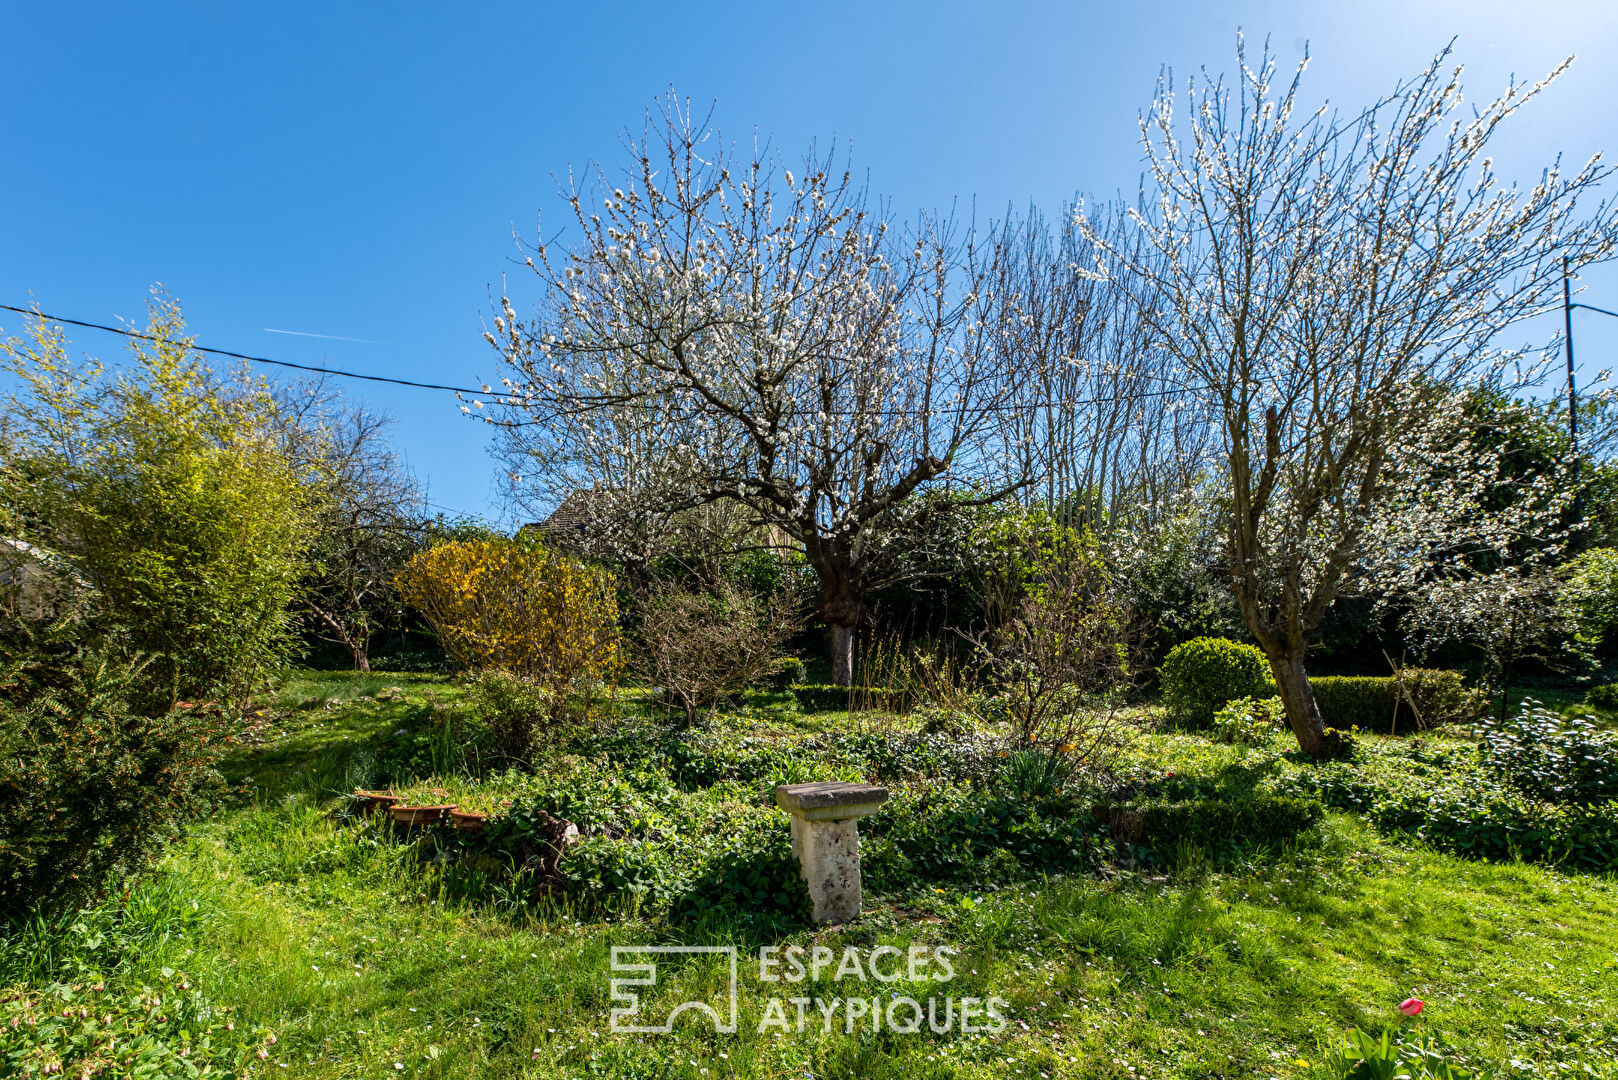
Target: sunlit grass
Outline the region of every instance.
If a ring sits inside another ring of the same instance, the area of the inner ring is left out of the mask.
[[[1541,867],[1470,862],[1397,844],[1335,814],[1320,837],[1261,862],[1215,870],[1190,850],[1171,873],[1117,873],[1020,884],[995,891],[934,890],[923,896],[868,896],[867,915],[850,927],[798,931],[768,944],[956,947],[956,978],[924,993],[1007,998],[1010,1026],[997,1036],[932,1036],[824,1028],[814,1009],[803,1033],[758,1032],[764,999],[795,992],[763,982],[743,955],[740,1031],[724,1036],[684,1023],[669,1037],[609,1034],[611,945],[676,942],[762,944],[743,924],[718,917],[680,923],[543,902],[512,913],[493,878],[480,890],[369,822],[335,813],[369,746],[405,724],[431,726],[432,700],[452,702],[457,688],[431,678],[319,676],[288,684],[266,745],[242,750],[231,765],[251,787],[244,803],[197,828],[158,873],[75,932],[67,922],[14,935],[1,955],[6,982],[68,977],[81,968],[136,986],[168,966],[280,1038],[259,1075],[323,1077],[815,1077],[1233,1077],[1323,1075],[1320,1048],[1354,1025],[1379,1029],[1408,995],[1430,1002],[1423,1021],[1475,1061],[1579,1061],[1610,1077],[1618,1051],[1618,891],[1610,878],[1566,875]],[[1152,734],[1137,737],[1130,759],[1160,767],[1215,770],[1255,752],[1184,735]],[[644,996],[648,1013],[724,989],[718,972],[694,966]],[[893,987],[824,980],[809,994],[871,997]],[[461,796],[477,789],[453,770],[417,780]],[[403,687],[403,700],[376,702],[386,686]],[[318,696],[340,704],[297,709]]]

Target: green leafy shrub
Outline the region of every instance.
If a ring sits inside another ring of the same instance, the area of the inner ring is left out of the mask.
[[[1501,861],[1523,860],[1598,871],[1618,870],[1618,810],[1610,803],[1600,807],[1561,807],[1535,803],[1511,791],[1486,787],[1424,789],[1418,786],[1403,786],[1391,792],[1378,792],[1368,815],[1373,823],[1385,831],[1410,835],[1438,848],[1460,854]]]
[[[1221,638],[1203,637],[1183,643],[1170,650],[1160,670],[1164,704],[1174,722],[1189,728],[1204,729],[1211,725],[1217,710],[1230,701],[1247,697],[1266,698],[1276,694],[1274,681],[1262,652],[1257,647]]]
[[[23,538],[71,556],[75,571],[94,589],[95,605],[148,660],[141,678],[142,708],[221,697],[240,703],[286,661],[292,645],[293,608],[312,539],[316,496],[284,451],[275,405],[265,385],[243,374],[234,379],[218,376],[191,347],[177,303],[158,292],[151,301],[148,337],[131,341],[132,363],[113,369],[94,361],[73,365],[58,328],[36,323],[32,347],[0,340],[0,364],[19,391],[5,398],[6,437],[0,440],[0,463],[15,481],[0,487],[0,514],[11,509],[27,527]]]
[[[119,992],[99,983],[93,985],[54,983],[42,988],[16,987],[0,992],[0,1075],[30,1077],[55,1074],[68,1077],[181,1077],[208,1080],[246,1075],[247,1065],[269,1055],[276,1036],[263,1030],[237,1032],[230,1007],[210,1006],[183,976],[163,968],[167,986]]]
[[[644,839],[615,839],[605,835],[586,839],[571,851],[561,865],[567,894],[573,899],[606,907],[618,898],[632,897],[649,908],[663,908],[679,895],[682,883],[677,876],[676,859],[670,845]]]
[[[147,717],[131,710],[128,699],[141,674],[140,665],[37,640],[23,626],[22,638],[0,642],[0,909],[67,905],[98,892],[112,875],[134,874],[150,864],[187,819],[200,812],[223,787],[214,765],[230,728],[217,708],[182,707]]]
[[[1610,683],[1597,686],[1590,689],[1585,696],[1586,703],[1598,710],[1605,712],[1611,712],[1618,711],[1618,683]]]
[[[777,657],[772,663],[764,682],[769,689],[777,691],[787,691],[805,682],[807,678],[807,667],[801,659],[791,656]]]
[[[1461,672],[1439,669],[1412,669],[1403,669],[1402,675],[1405,684],[1421,715],[1421,725],[1427,728],[1471,722],[1484,713],[1488,703],[1488,695],[1482,690],[1467,686]],[[1405,730],[1402,717],[1400,730]]]
[[[1618,799],[1587,803],[1546,801],[1536,792],[1553,791],[1563,782],[1556,777],[1532,779],[1539,762],[1527,763],[1529,782],[1520,785],[1490,759],[1486,748],[1482,754],[1420,743],[1367,748],[1354,762],[1318,763],[1278,784],[1279,790],[1322,799],[1328,806],[1362,814],[1373,826],[1386,833],[1410,836],[1439,849],[1475,858],[1543,862],[1568,868],[1601,872],[1618,869]]]
[[[1084,872],[1100,863],[1104,832],[1066,802],[1036,803],[1017,798],[995,797],[957,787],[943,787],[918,797],[900,795],[863,827],[862,869],[874,890],[898,890],[931,882],[981,884],[1002,882],[1012,872],[1037,875]]]
[[[810,897],[801,876],[798,860],[792,851],[788,824],[784,820],[774,828],[742,834],[717,855],[709,859],[673,904],[676,914],[691,918],[713,910],[771,915],[786,918],[807,918]]]
[[[610,909],[635,904],[647,909],[665,910],[676,919],[698,919],[715,910],[789,923],[807,913],[807,895],[791,845],[786,817],[777,813],[756,812],[719,830],[679,829],[671,821],[641,835],[617,837],[605,833],[589,837],[572,849],[560,865],[565,891],[573,900]]]
[[[1309,679],[1324,722],[1339,729],[1389,733],[1404,733],[1473,720],[1483,711],[1487,701],[1485,693],[1466,687],[1459,672],[1430,669],[1406,669],[1402,674],[1405,688],[1415,703],[1419,716],[1412,713],[1396,677],[1323,676]]]
[[[490,741],[499,752],[512,757],[523,757],[529,753],[539,732],[553,725],[558,717],[550,690],[538,682],[501,671],[492,670],[479,673],[471,684],[468,701],[474,714],[487,732]]]
[[[860,769],[881,782],[932,779],[954,782],[974,781],[984,776],[992,766],[999,743],[990,737],[956,729],[936,729],[897,736],[874,732],[849,732],[822,737],[813,744],[824,747],[825,761]]]
[[[1570,561],[1563,569],[1564,581],[1558,599],[1559,605],[1574,631],[1575,638],[1584,648],[1609,654],[1618,640],[1618,551],[1610,547],[1601,547],[1585,551]]]
[[[1503,721],[1494,719],[1483,726],[1481,751],[1484,762],[1513,786],[1530,796],[1550,802],[1583,805],[1608,801],[1618,796],[1618,737],[1599,728],[1588,716],[1555,714],[1533,699],[1527,699],[1518,714]]]
[[[1278,696],[1260,700],[1250,696],[1224,704],[1216,711],[1212,725],[1215,738],[1222,742],[1258,745],[1285,723],[1285,707]]]
[[[665,772],[653,765],[612,768],[607,761],[570,755],[550,762],[541,774],[507,783],[514,792],[510,816],[523,811],[542,811],[578,825],[581,829],[620,835],[645,832],[673,803],[679,793]]]

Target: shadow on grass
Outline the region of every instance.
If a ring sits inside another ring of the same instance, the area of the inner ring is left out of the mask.
[[[219,767],[227,782],[260,798],[276,799],[293,792],[325,797],[344,793],[358,786],[393,786],[438,773],[456,757],[451,713],[439,707],[460,698],[458,688],[440,676],[399,673],[296,672],[285,682],[259,727],[245,735],[244,743],[223,757]]]

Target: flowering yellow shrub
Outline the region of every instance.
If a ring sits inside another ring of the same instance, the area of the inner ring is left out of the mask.
[[[531,542],[501,537],[445,542],[418,554],[395,579],[401,595],[427,619],[452,657],[469,668],[502,670],[533,679],[562,692],[577,679],[605,679],[616,673],[619,663],[618,609],[613,575]]]

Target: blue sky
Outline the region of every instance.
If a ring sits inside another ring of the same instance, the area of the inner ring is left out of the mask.
[[[202,345],[435,382],[487,381],[497,368],[479,322],[510,272],[514,299],[525,296],[511,233],[531,236],[541,209],[557,224],[554,177],[595,158],[617,164],[620,132],[671,84],[700,103],[713,101],[727,137],[749,137],[755,126],[793,154],[814,138],[848,143],[875,190],[907,209],[973,199],[987,214],[1033,202],[1049,210],[1076,192],[1134,191],[1141,165],[1136,122],[1161,67],[1230,69],[1236,28],[1270,40],[1288,64],[1310,43],[1307,96],[1351,107],[1387,90],[1455,35],[1472,99],[1492,97],[1510,75],[1533,80],[1572,52],[1575,68],[1499,144],[1501,171],[1530,181],[1557,151],[1578,162],[1600,147],[1618,154],[1618,4],[1588,0],[1545,6],[1484,2],[1242,3],[865,3],[802,4],[6,4],[0,60],[0,300],[96,322],[142,317],[147,287],[160,280],[179,298]],[[351,384],[346,391],[396,416],[398,437],[437,507],[501,518],[487,429],[470,420],[443,394]],[[1618,319],[1576,314],[1580,371],[1593,376],[1618,350]],[[1587,301],[1618,310],[1618,270],[1587,273]],[[111,336],[76,330],[75,345],[109,359],[120,347]],[[376,344],[269,333],[267,327],[388,343]],[[15,333],[20,319],[0,311],[0,328]]]

